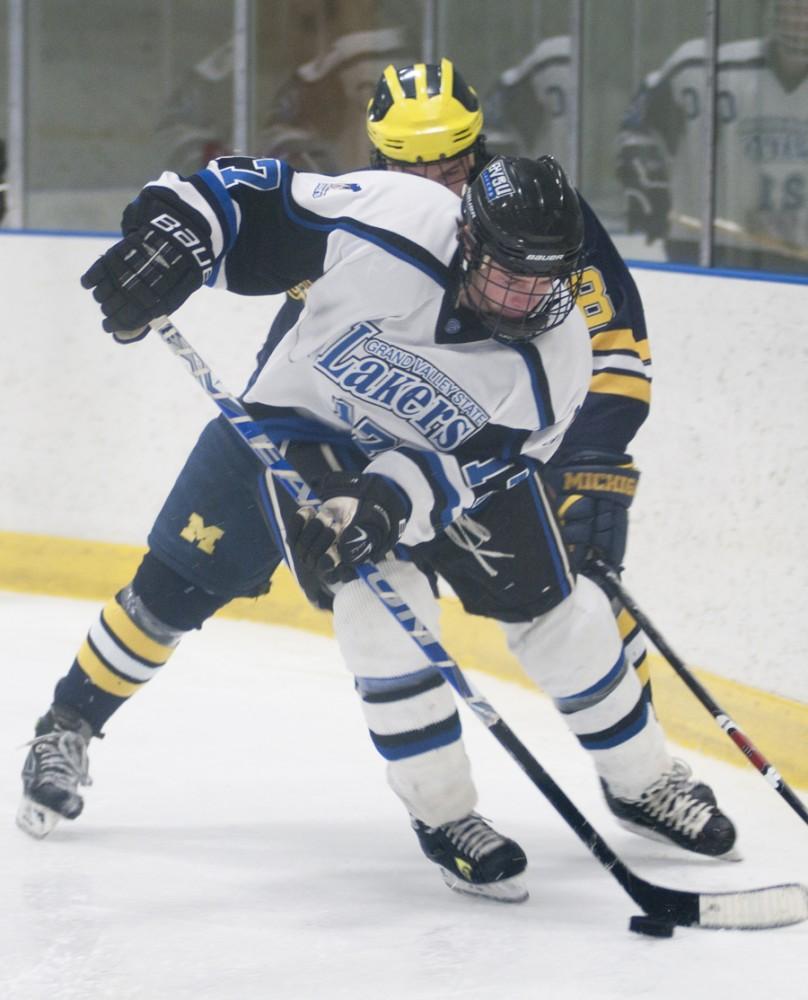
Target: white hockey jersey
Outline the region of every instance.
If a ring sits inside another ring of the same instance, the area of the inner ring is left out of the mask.
[[[264,420],[276,440],[351,441],[367,461],[366,470],[392,478],[412,501],[412,513],[401,540],[410,545],[425,541],[493,490],[507,488],[524,478],[532,462],[549,460],[585,397],[593,361],[587,327],[577,309],[563,323],[530,343],[510,346],[492,340],[471,312],[456,303],[455,267],[460,200],[447,189],[418,177],[393,172],[363,171],[333,177],[295,172],[281,161],[225,158],[186,180],[166,173],[155,183],[174,192],[209,225],[216,262],[208,283],[242,294],[270,294],[307,280],[313,281],[300,315],[251,384],[243,400],[256,418]]]
[[[771,42],[760,38],[727,43],[719,47],[717,81],[716,244],[727,247],[775,249],[779,246],[808,248],[808,69],[800,82],[787,82],[779,72]],[[676,239],[698,240],[704,172],[704,117],[705,49],[702,39],[693,39],[678,48],[658,71],[648,76],[625,123],[630,130],[656,133],[663,139],[670,158],[671,210],[671,236]]]

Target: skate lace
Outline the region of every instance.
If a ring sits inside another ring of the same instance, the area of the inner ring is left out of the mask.
[[[478,860],[486,855],[504,843],[504,839],[494,830],[490,827],[482,817],[475,813],[460,820],[446,824],[442,829],[454,846],[474,860]]]
[[[698,837],[714,811],[712,805],[694,797],[691,793],[694,784],[690,779],[690,768],[681,761],[675,761],[673,770],[665,774],[645,791],[639,801],[640,806],[653,818],[658,820],[692,838]]]
[[[73,792],[78,785],[87,786],[93,784],[89,774],[89,764],[86,741],[80,734],[72,731],[61,731],[57,730],[35,738],[26,745],[37,748],[37,777],[40,783],[46,782],[62,790]]]

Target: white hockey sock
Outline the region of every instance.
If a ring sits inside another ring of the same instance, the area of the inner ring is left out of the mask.
[[[463,743],[456,702],[449,686],[416,644],[361,580],[340,586],[334,601],[334,628],[344,659],[356,678],[356,686],[374,745],[387,762],[388,783],[412,814],[430,826],[438,826],[466,815],[476,807],[476,793]],[[425,577],[411,564],[388,559],[380,565],[381,573],[435,635],[439,627],[439,608]]]
[[[642,687],[635,671],[626,661],[622,643],[608,599],[589,579],[581,577],[571,595],[553,610],[529,623],[506,626],[506,633],[513,651],[529,674],[553,700],[583,747],[591,753],[598,773],[618,797],[635,798],[672,763],[661,729],[651,707],[643,696]]]

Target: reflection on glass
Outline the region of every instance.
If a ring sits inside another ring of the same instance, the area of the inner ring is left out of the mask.
[[[165,163],[168,151],[157,127],[191,67],[228,37],[232,30],[232,4],[214,0],[139,0],[135,3],[111,3],[100,0],[30,0],[24,5],[26,74],[25,224],[31,228],[117,230],[121,206]]]
[[[6,213],[7,167],[6,139],[8,126],[7,119],[8,91],[8,45],[2,42],[8,38],[8,5],[3,3],[0,7],[0,226],[2,226]]]
[[[713,228],[715,266],[804,273],[808,267],[808,0],[770,0],[771,26],[765,35],[722,43],[718,50],[716,121],[717,136],[716,215]],[[626,117],[620,147],[619,176],[626,189],[628,229],[645,233],[649,241],[663,239],[667,259],[679,262],[697,262],[701,224],[700,179],[704,165],[704,86],[705,48],[703,40],[694,39],[679,47],[657,71],[647,76]]]
[[[338,37],[320,54],[297,67],[275,95],[267,114],[259,127],[257,146],[261,154],[283,158],[297,168],[325,173],[338,173],[367,166],[369,148],[365,123],[366,109],[380,75],[387,65],[407,63],[412,57],[407,51],[406,34],[401,27],[391,27],[351,32]]]
[[[6,174],[7,163],[5,141],[0,137],[0,225],[2,225],[6,212],[6,193],[7,189]]]
[[[327,3],[319,0],[273,4],[272,9],[259,7],[255,27],[255,112],[251,149],[234,150],[232,134],[234,47],[229,39],[196,64],[178,89],[158,128],[168,149],[170,167],[187,174],[203,166],[211,157],[235,152],[283,158],[296,168],[334,174],[367,165],[368,145],[364,122],[366,108],[377,79],[387,64],[410,61],[415,55],[407,41],[412,32],[397,24],[385,24],[383,5],[371,0]]]
[[[570,119],[570,61],[571,41],[567,34],[541,40],[523,60],[501,73],[494,87],[484,100],[487,136],[493,147],[505,154],[534,156],[552,154],[565,164],[569,161],[571,152]]]
[[[165,110],[156,123],[156,134],[165,152],[165,166],[181,174],[190,174],[201,168],[212,158],[231,151],[233,96],[233,84],[234,48],[232,38],[208,52],[191,67],[167,101]]]

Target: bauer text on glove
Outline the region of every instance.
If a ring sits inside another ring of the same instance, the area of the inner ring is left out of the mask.
[[[84,288],[91,289],[104,314],[103,327],[122,343],[141,339],[148,331],[148,324],[157,317],[175,311],[210,275],[213,263],[209,228],[202,218],[179,202],[157,194],[147,187],[124,212],[122,227],[125,237],[105,252],[80,279]]]

